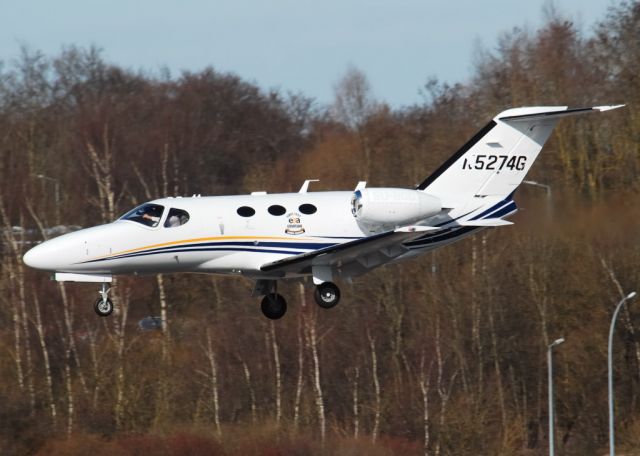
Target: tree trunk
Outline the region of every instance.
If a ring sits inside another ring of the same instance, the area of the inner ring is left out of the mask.
[[[490,298],[488,313],[490,326],[492,347],[492,352],[497,385],[498,395],[501,415],[502,431],[503,442],[507,435],[507,416],[504,391],[501,368],[499,358],[497,343],[497,337],[495,329],[492,300]]]
[[[24,375],[22,363],[22,350],[21,335],[22,331],[21,316],[18,301],[13,295],[10,297],[11,303],[14,343],[14,356],[13,356],[16,366],[16,374],[18,386],[22,392],[25,388]],[[13,267],[9,265],[9,281],[12,285],[15,279],[14,276]]]
[[[381,391],[378,373],[378,364],[375,339],[371,337],[369,330],[367,328],[367,336],[369,340],[372,366],[372,379],[375,395],[374,418],[374,423],[372,431],[372,440],[375,444],[379,434],[381,415]]]
[[[117,360],[116,377],[116,400],[114,411],[117,430],[122,430],[124,425],[124,394],[126,379],[124,365],[124,352],[126,340],[126,325],[128,316],[129,298],[127,293],[121,294],[113,294],[114,307],[119,310],[119,315],[114,315],[112,319],[114,327]]]
[[[305,363],[304,354],[305,352],[303,338],[304,324],[303,315],[306,311],[306,299],[304,291],[304,287],[301,283],[299,286],[300,304],[300,311],[298,319],[297,335],[298,345],[298,354],[297,358],[298,364],[298,370],[294,406],[294,428],[298,430],[300,415],[300,406],[302,393],[304,382],[304,361]]]
[[[444,362],[442,354],[440,331],[440,320],[438,316],[436,322],[436,338],[435,342],[436,348],[437,376],[437,391],[440,398],[440,412],[438,424],[438,438],[434,452],[435,456],[439,456],[441,452],[441,446],[447,407],[448,403],[458,372],[457,370],[452,373],[447,386],[443,380],[444,370]]]
[[[212,347],[210,331],[208,326],[206,331],[207,345],[207,356],[209,363],[210,371],[211,395],[213,404],[214,422],[217,436],[221,437],[221,429],[219,413],[218,379],[217,366],[215,357],[215,353]]]
[[[359,435],[359,368],[355,366],[354,373],[354,377],[352,383],[352,394],[353,412],[354,418],[353,429],[353,433],[354,439],[357,439]]]
[[[41,317],[39,302],[36,294],[33,295],[35,315],[35,326],[38,336],[42,353],[45,372],[45,376],[47,387],[47,395],[48,405],[54,430],[57,426],[57,412],[53,392],[53,383],[48,349],[44,330]]]
[[[430,434],[429,425],[430,427],[429,404],[429,395],[431,380],[431,375],[432,363],[431,363],[427,372],[425,374],[424,363],[424,354],[421,359],[420,370],[420,376],[419,381],[423,402],[423,425],[424,443],[423,448],[425,456],[429,455]]]
[[[274,321],[270,321],[270,330],[271,338],[275,369],[276,411],[276,426],[280,426],[282,411],[281,403],[282,401],[282,384],[281,367],[279,349],[276,336],[275,325]]]
[[[324,444],[326,436],[326,425],[325,410],[323,392],[321,381],[321,373],[316,327],[315,309],[308,308],[303,311],[304,313],[306,336],[308,347],[311,353],[311,357],[313,370],[312,375],[312,382],[314,387],[316,408],[320,433],[321,441]]]
[[[72,434],[73,430],[74,404],[74,398],[72,381],[71,376],[71,350],[69,346],[65,351],[65,383],[67,398],[67,427],[66,431],[68,436]]]
[[[93,382],[94,386],[91,398],[92,410],[96,410],[98,406],[99,393],[101,384],[101,379],[98,354],[97,349],[97,337],[96,332],[92,331],[87,324],[87,331],[89,342],[89,350],[91,361],[91,369],[93,377]]]
[[[250,370],[246,362],[241,358],[240,359],[241,363],[243,367],[243,371],[248,390],[249,390],[250,400],[250,406],[252,422],[254,426],[257,422],[257,412],[255,391],[252,383]]]
[[[472,338],[475,355],[477,362],[477,375],[476,382],[477,388],[475,404],[476,412],[477,413],[482,402],[484,379],[484,363],[483,344],[481,336],[481,319],[482,315],[476,291],[478,287],[477,274],[477,264],[478,256],[476,242],[476,238],[472,236],[472,249],[471,274],[472,278],[471,291],[471,307],[472,329]],[[484,250],[486,241],[483,238],[482,246]]]

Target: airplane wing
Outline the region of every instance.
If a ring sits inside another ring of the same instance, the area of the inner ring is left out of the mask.
[[[348,271],[347,276],[358,275],[385,263],[409,251],[402,243],[424,236],[426,231],[438,230],[438,227],[416,226],[406,226],[394,230],[317,250],[289,257],[262,265],[260,269],[265,272],[304,274],[310,274],[313,266],[334,266]]]

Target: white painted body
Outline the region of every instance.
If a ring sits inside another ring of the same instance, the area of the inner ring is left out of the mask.
[[[368,189],[361,183],[357,188],[365,204],[363,208],[351,207],[357,198],[353,191],[307,192],[309,182],[305,183],[299,193],[180,198],[164,198],[150,202],[165,208],[157,227],[150,227],[134,221],[123,220],[63,235],[33,248],[24,257],[25,263],[35,268],[67,274],[58,276],[60,280],[108,281],[112,275],[190,272],[245,275],[253,279],[276,279],[312,275],[318,284],[336,277],[351,278],[384,264],[402,260],[451,243],[486,227],[510,224],[502,219],[517,210],[512,195],[525,176],[560,117],[584,112],[603,111],[612,107],[601,107],[570,110],[565,107],[533,107],[513,109],[500,114],[416,189]],[[188,212],[190,219],[182,226],[164,227],[170,208],[175,208]],[[285,208],[284,214],[272,216],[267,209],[274,204]],[[256,213],[249,217],[239,215],[238,209],[244,206],[252,208]],[[301,207],[310,204],[318,210],[312,214],[304,214]]]
[[[36,248],[43,258],[42,269],[89,274],[146,274],[162,272],[180,272],[243,273],[250,276],[260,276],[260,265],[285,257],[365,236],[350,211],[351,192],[314,192],[303,194],[294,193],[286,194],[169,198],[158,199],[151,202],[165,207],[163,217],[157,227],[152,228],[133,221],[123,220],[71,233],[49,241]],[[318,211],[311,215],[300,214],[305,233],[298,235],[286,234],[289,213],[298,212],[298,207],[304,203],[316,205]],[[185,225],[169,228],[164,226],[169,207],[185,210],[190,214],[190,220]],[[288,209],[284,215],[274,216],[267,212],[267,208],[275,203]],[[241,217],[236,210],[243,206],[252,207],[257,213],[251,217]],[[164,248],[168,253],[158,253]]]

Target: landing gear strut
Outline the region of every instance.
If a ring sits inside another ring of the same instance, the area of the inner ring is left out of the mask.
[[[340,299],[340,291],[338,287],[334,283],[330,282],[324,282],[316,287],[314,294],[314,297],[318,305],[323,308],[328,309],[333,307],[337,305]]]
[[[105,282],[103,282],[101,291],[99,291],[100,297],[96,301],[94,305],[94,309],[97,314],[101,317],[105,317],[109,316],[113,312],[114,308],[113,302],[108,298],[108,293],[110,289]]]

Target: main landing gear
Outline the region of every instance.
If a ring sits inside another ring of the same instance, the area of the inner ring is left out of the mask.
[[[270,293],[265,295],[261,303],[261,309],[264,315],[268,318],[274,320],[279,319],[285,315],[287,309],[287,305],[286,301],[283,296],[277,293]]]
[[[272,320],[276,320],[281,318],[285,315],[287,308],[287,303],[283,296],[277,293],[277,281],[261,279],[257,281],[256,286],[254,291],[254,295],[263,296],[261,303],[261,309],[264,316]],[[317,304],[322,308],[327,309],[335,307],[338,303],[340,299],[340,291],[337,285],[331,282],[323,282],[314,289],[314,297]]]
[[[328,309],[333,307],[337,305],[340,299],[340,291],[338,287],[334,283],[330,282],[325,282],[315,287],[314,297],[318,305],[323,308]]]
[[[94,305],[94,309],[97,314],[101,317],[105,317],[109,316],[113,312],[114,308],[113,302],[108,298],[108,293],[110,289],[105,282],[103,282],[101,291],[99,291],[100,297],[96,301]]]

